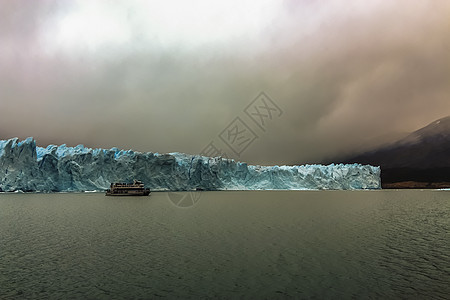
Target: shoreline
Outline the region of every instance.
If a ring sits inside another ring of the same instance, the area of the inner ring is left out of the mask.
[[[207,191],[187,190],[179,190],[175,191],[167,190],[154,190],[150,193],[189,193],[196,192],[194,193],[215,192],[368,192],[391,191],[411,191],[415,190],[420,191],[450,191],[450,188],[428,188],[416,187],[400,188],[390,187],[392,188],[370,189],[341,190],[326,189],[328,190],[307,189],[297,190],[236,190],[211,190]],[[16,191],[6,192],[2,191],[0,194],[10,195],[15,194],[105,194],[107,191],[75,191],[53,192],[44,192],[36,191],[30,192]]]

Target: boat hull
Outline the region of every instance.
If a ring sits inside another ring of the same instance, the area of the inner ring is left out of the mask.
[[[127,192],[123,192],[121,193],[108,191],[106,192],[106,196],[149,196],[150,194],[150,190],[143,190],[145,191]]]

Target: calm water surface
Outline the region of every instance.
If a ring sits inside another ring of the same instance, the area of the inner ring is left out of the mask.
[[[0,194],[0,299],[145,299],[168,298],[222,298],[275,299],[298,298],[327,299],[365,298],[450,299],[450,191],[374,191],[358,192],[338,191],[308,192],[286,191],[240,192],[154,193],[149,197],[128,198],[106,197],[102,194]]]

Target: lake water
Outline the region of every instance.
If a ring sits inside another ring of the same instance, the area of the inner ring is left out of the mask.
[[[70,194],[0,194],[0,299],[109,299],[216,298],[275,299],[298,298],[329,299],[363,298],[450,299],[450,191],[394,191],[277,191],[154,193],[149,197],[125,198],[109,197],[96,193]]]

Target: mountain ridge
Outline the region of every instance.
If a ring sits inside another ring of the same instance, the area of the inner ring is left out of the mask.
[[[415,131],[396,142],[370,151],[342,159],[337,162],[367,164],[380,166],[382,171],[381,175],[383,187],[387,188],[392,187],[403,187],[407,186],[424,188],[429,187],[450,187],[450,115],[432,122],[426,126]],[[403,184],[408,181],[410,184]]]

